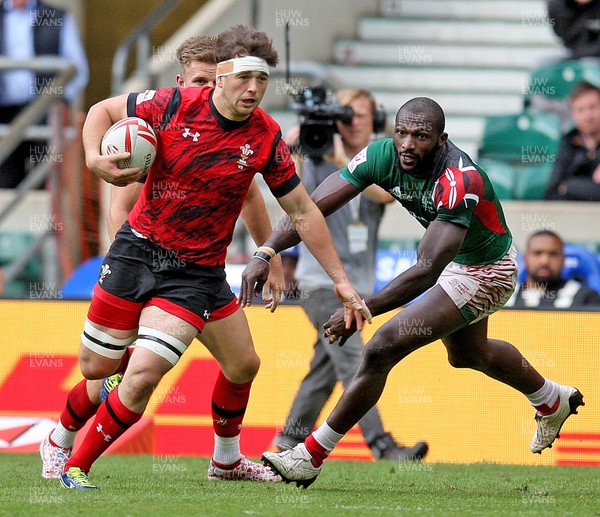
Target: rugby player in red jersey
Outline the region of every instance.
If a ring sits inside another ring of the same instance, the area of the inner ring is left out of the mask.
[[[127,116],[138,116],[150,122],[157,131],[159,146],[156,160],[149,173],[137,202],[106,255],[84,327],[79,359],[82,372],[87,379],[98,379],[117,371],[127,348],[136,339],[136,345],[120,385],[103,401],[81,446],[68,461],[60,481],[70,489],[95,489],[87,475],[94,461],[132,425],[140,419],[155,386],[175,364],[210,317],[225,279],[224,262],[235,224],[254,174],[260,173],[301,236],[334,281],[336,292],[345,305],[348,324],[355,318],[361,327],[364,318],[370,321],[370,314],[349,282],[333,246],[324,218],[301,184],[277,124],[258,107],[268,84],[269,68],[277,63],[277,54],[266,34],[239,25],[219,35],[215,54],[218,62],[216,88],[168,88],[121,96],[102,101],[91,108],[82,132],[87,166],[103,180],[121,187],[139,179],[140,169],[118,169],[115,162],[127,155],[102,156],[99,152],[101,138],[111,124]],[[280,477],[245,459],[239,452],[239,435],[251,385],[260,363],[250,339],[223,353],[234,355],[247,381],[234,383],[221,374],[213,395],[212,410],[224,462],[209,466],[209,479],[216,479],[211,472],[234,471],[233,477],[252,477],[255,470],[264,474],[266,481],[278,481]],[[176,185],[180,195],[166,200],[154,193],[165,185]],[[252,260],[268,262],[274,254],[269,247],[260,247]]]
[[[56,428],[47,435],[39,446],[42,460],[42,478],[59,478],[63,473],[65,464],[71,456],[76,434],[96,412],[101,402],[123,377],[122,373],[118,373],[104,380],[84,380],[76,385],[70,392]],[[198,338],[218,357],[224,376],[233,382],[244,379],[244,372],[240,372],[238,359],[226,350],[234,350],[240,340],[249,339],[243,311],[238,311],[239,307],[228,284],[224,283],[210,318]],[[181,44],[176,53],[180,68],[176,81],[179,88],[192,87],[215,86],[216,62],[214,54],[217,37],[198,36],[189,38]],[[252,181],[248,194],[242,208],[241,217],[258,246],[271,234],[271,225],[265,204],[256,181]],[[108,216],[108,231],[112,241],[139,197],[143,183],[135,182],[124,187],[111,186],[110,201]],[[283,280],[279,257],[274,257],[271,261],[270,277],[263,292],[263,298],[272,312],[276,309],[282,292]],[[237,469],[217,471],[213,468],[212,476],[224,480],[240,478],[241,465]],[[271,476],[270,472],[254,468],[249,479],[259,481]],[[216,463],[220,461],[221,449],[216,440],[213,458]],[[176,189],[163,191],[164,197],[177,194]],[[215,432],[221,430],[216,426]]]
[[[407,101],[397,113],[393,138],[372,143],[359,152],[346,167],[334,173],[315,190],[313,198],[326,216],[372,184],[377,184],[399,201],[426,230],[418,248],[416,264],[365,301],[373,315],[379,315],[414,301],[380,328],[366,346],[359,369],[335,408],[326,421],[301,444],[282,453],[265,452],[262,459],[285,479],[307,487],[315,480],[327,456],[340,440],[380,398],[390,370],[413,351],[440,339],[446,348],[450,364],[455,367],[475,369],[521,392],[534,407],[538,427],[530,445],[531,452],[538,453],[552,445],[565,421],[584,401],[577,388],[560,385],[543,377],[511,343],[488,338],[488,317],[504,305],[514,290],[517,277],[517,254],[500,203],[486,174],[462,151],[447,139],[444,111],[434,100],[421,97]],[[277,251],[292,245],[298,240],[284,218],[265,244]],[[325,325],[325,335],[332,343],[353,333],[338,311]],[[242,280],[252,285],[265,274],[263,264],[249,263]]]

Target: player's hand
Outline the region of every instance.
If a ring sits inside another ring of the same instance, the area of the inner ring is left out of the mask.
[[[130,153],[125,152],[111,155],[96,155],[91,157],[87,157],[86,163],[89,169],[96,175],[108,183],[118,186],[125,186],[138,180],[142,173],[142,169],[140,167],[121,169],[118,167],[117,162],[130,157]]]
[[[262,289],[262,298],[266,308],[270,310],[270,312],[274,312],[278,306],[282,297],[285,283],[282,266],[281,257],[278,254],[269,261],[269,271],[267,280]]]
[[[268,278],[269,272],[269,263],[255,257],[252,257],[242,274],[242,279],[239,303],[242,307],[251,306],[253,296],[259,296]]]
[[[350,283],[346,282],[336,283],[334,287],[335,293],[342,302],[344,306],[344,315],[345,325],[349,330],[354,322],[358,330],[361,330],[363,326],[363,319],[370,323],[372,322],[372,315],[364,302],[356,292]]]
[[[354,321],[350,328],[346,328],[345,315],[345,308],[340,308],[335,312],[323,326],[324,330],[323,336],[328,339],[329,343],[333,343],[339,340],[338,344],[340,347],[344,345],[346,341],[357,329]]]

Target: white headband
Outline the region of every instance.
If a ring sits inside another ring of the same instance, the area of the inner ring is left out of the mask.
[[[252,56],[245,56],[241,57],[238,57],[217,63],[216,77],[229,75],[241,72],[252,71],[264,72],[269,76],[269,66],[264,59]]]

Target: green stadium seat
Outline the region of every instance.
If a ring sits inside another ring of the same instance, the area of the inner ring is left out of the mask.
[[[510,199],[509,190],[512,186],[512,199],[542,199],[544,191],[549,180],[562,135],[560,119],[555,114],[540,112],[524,112],[517,114],[490,116],[485,121],[478,161],[489,175],[501,198]],[[500,166],[488,165],[500,161],[514,169],[515,173],[499,170]],[[507,176],[514,177],[514,185]]]
[[[30,232],[8,231],[0,231],[0,266],[6,266],[12,263],[20,257],[28,248],[32,243],[34,239],[34,235]],[[33,257],[19,276],[12,281],[7,283],[1,296],[15,298],[29,296],[31,289],[31,283],[39,282],[41,267],[38,257]]]
[[[543,195],[548,184],[552,173],[552,162],[535,166],[525,167],[518,171],[518,178],[515,193],[515,198],[525,200],[539,200],[543,199]]]
[[[600,87],[600,62],[593,62],[585,60],[568,60],[557,63],[540,67],[532,71],[529,77],[525,92],[525,107],[529,104],[531,98],[535,96],[540,96],[549,99],[563,99],[567,98],[573,86],[582,81],[587,81]]]
[[[479,160],[487,158],[505,161],[517,167],[538,165],[554,161],[559,143],[562,135],[560,119],[553,114],[524,112],[518,114],[489,116],[485,121],[482,141],[478,154]]]
[[[506,162],[494,159],[482,158],[477,163],[487,174],[494,188],[494,190],[500,199],[514,199],[517,186],[518,171],[512,166]]]

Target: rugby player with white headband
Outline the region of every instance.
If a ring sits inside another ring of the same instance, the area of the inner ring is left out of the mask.
[[[141,169],[119,169],[115,163],[126,155],[100,155],[100,141],[111,124],[128,116],[141,117],[153,125],[158,137],[158,153],[137,202],[106,254],[85,323],[80,350],[80,368],[86,379],[99,379],[113,374],[121,365],[127,346],[137,340],[121,384],[102,402],[84,440],[65,465],[61,481],[66,488],[95,489],[87,474],[98,457],[142,416],[151,395],[163,376],[172,369],[209,318],[226,278],[224,269],[227,248],[232,239],[234,227],[254,175],[259,172],[293,223],[296,230],[334,282],[334,290],[346,308],[348,325],[356,319],[360,328],[364,319],[371,320],[370,313],[349,281],[335,249],[323,216],[303,187],[277,123],[258,107],[268,85],[269,67],[277,65],[277,54],[266,34],[240,24],[219,35],[215,55],[218,64],[215,88],[165,88],[115,97],[99,102],[90,109],[82,132],[86,162],[91,171],[109,183],[124,186],[139,179]],[[211,461],[208,479],[243,479],[272,482],[282,479],[269,469],[244,458],[240,453],[239,437],[252,383],[260,365],[245,318],[235,329],[239,336],[236,345],[213,354],[218,361],[236,359],[243,374],[232,380],[219,371],[212,397],[212,419],[215,424],[215,438],[221,451],[220,461]],[[254,285],[243,284],[240,306],[250,305],[260,278]],[[269,261],[275,254],[271,247],[260,246],[251,261]],[[155,185],[177,185],[177,196],[155,196]],[[166,261],[157,261],[155,257],[173,257]]]

